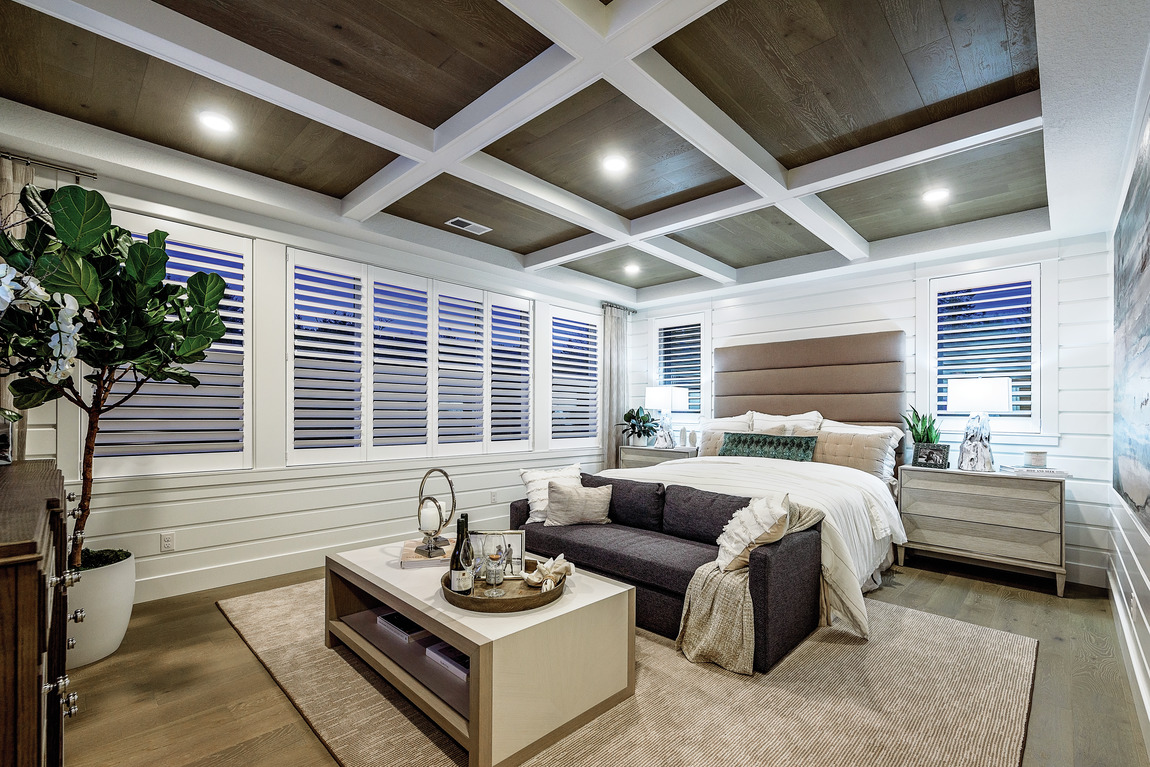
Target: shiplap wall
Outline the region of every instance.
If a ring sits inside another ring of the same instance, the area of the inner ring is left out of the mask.
[[[1105,587],[1107,583],[1112,417],[1111,413],[1112,259],[1109,243],[1101,235],[1043,248],[971,259],[953,265],[955,272],[966,271],[973,259],[981,269],[1027,262],[1028,257],[1056,259],[1058,274],[1057,316],[1042,320],[1058,322],[1057,366],[1058,382],[1058,445],[1042,447],[1049,451],[1049,464],[1069,470],[1074,476],[1067,482],[1067,540],[1068,580]],[[916,280],[922,272],[910,267],[901,270],[858,277],[836,277],[766,289],[733,298],[667,307],[636,314],[630,328],[630,392],[633,406],[641,404],[653,363],[649,356],[651,319],[701,311],[709,321],[713,347],[900,329],[907,334],[907,400],[914,403],[916,335],[928,328],[928,317],[916,316]],[[1010,445],[1002,435],[991,438],[997,462],[1008,464],[1021,463],[1024,445]],[[929,274],[938,276],[939,264],[930,265]],[[957,442],[952,442],[951,460],[957,455]]]

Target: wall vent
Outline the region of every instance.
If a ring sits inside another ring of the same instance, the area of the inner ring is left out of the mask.
[[[491,228],[479,224],[460,217],[456,217],[445,222],[446,225],[461,229],[470,233],[480,235],[492,231]]]

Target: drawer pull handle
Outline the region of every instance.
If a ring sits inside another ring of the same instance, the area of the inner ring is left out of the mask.
[[[78,694],[74,692],[62,695],[60,700],[63,716],[69,718],[74,717],[78,712],[78,708],[77,704],[78,698]]]
[[[68,620],[72,621],[76,623],[83,623],[86,615],[84,608],[80,608],[68,615]]]
[[[66,649],[71,650],[75,649],[76,645],[76,639],[73,637],[68,637],[66,643]]]
[[[74,585],[80,581],[82,577],[82,573],[77,570],[67,570],[59,576],[53,576],[49,578],[49,585],[51,588],[62,587],[65,589]]]
[[[65,675],[58,678],[56,682],[44,684],[43,689],[43,693],[50,693],[54,691],[63,695],[66,691],[70,683],[70,678],[66,675]]]

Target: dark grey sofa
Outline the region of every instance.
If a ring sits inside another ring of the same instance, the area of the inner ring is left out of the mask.
[[[613,524],[598,525],[546,526],[540,523],[525,524],[530,512],[526,499],[511,503],[511,527],[525,530],[527,551],[549,557],[562,553],[577,566],[636,586],[636,625],[671,639],[677,637],[686,589],[697,567],[717,559],[717,539],[734,512],[750,503],[748,498],[707,492],[683,486],[615,479],[583,474],[583,486],[613,485],[609,516]],[[787,535],[778,542],[756,548],[750,556],[750,583],[755,629],[754,671],[766,672],[814,630],[818,625],[821,564],[820,533],[814,528]]]

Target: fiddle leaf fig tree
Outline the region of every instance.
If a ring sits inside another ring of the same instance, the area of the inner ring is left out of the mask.
[[[68,185],[52,192],[29,185],[20,192],[25,218],[3,224],[0,251],[0,376],[10,376],[9,388],[17,409],[30,409],[61,398],[79,407],[87,416],[81,472],[82,484],[70,560],[72,568],[80,568],[83,533],[90,511],[94,457],[101,416],[129,401],[148,381],[173,381],[198,387],[199,382],[184,366],[203,360],[209,347],[226,333],[218,308],[227,284],[217,273],[193,273],[185,285],[166,283],[166,232],[155,231],[138,241],[128,230],[112,225],[110,208],[100,193]],[[26,223],[25,235],[17,240],[9,230]],[[76,365],[81,362],[82,382],[77,379]],[[19,417],[12,411],[3,411],[0,417]]]

